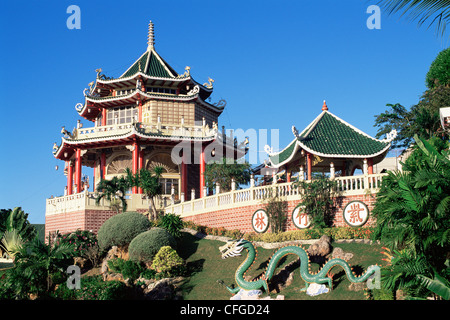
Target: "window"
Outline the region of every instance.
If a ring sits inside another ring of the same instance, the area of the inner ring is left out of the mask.
[[[107,112],[107,119],[106,124],[108,125],[119,124],[128,123],[132,123],[134,118],[135,121],[139,120],[138,119],[138,109],[137,107],[129,106],[126,106],[122,107],[118,107],[110,109]]]
[[[162,187],[162,194],[165,195],[170,195],[171,193],[172,184],[174,187],[175,195],[179,194],[178,193],[178,187],[179,181],[178,179],[166,178],[160,178],[160,183]]]
[[[172,94],[176,95],[176,89],[169,88],[155,87],[146,87],[146,91],[149,92],[161,93]]]
[[[136,90],[134,89],[128,89],[126,90],[117,90],[116,92],[116,96],[124,95],[132,93],[132,92]]]

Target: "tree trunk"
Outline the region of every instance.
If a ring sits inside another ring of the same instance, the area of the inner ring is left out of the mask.
[[[150,205],[151,207],[149,211],[149,216],[150,216],[152,221],[155,221],[157,218],[157,213],[153,198],[153,196],[148,195],[150,201]]]

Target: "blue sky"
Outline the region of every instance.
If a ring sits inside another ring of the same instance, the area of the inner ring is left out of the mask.
[[[74,106],[83,100],[83,90],[96,76],[95,69],[101,68],[107,76],[117,77],[131,65],[146,49],[148,21],[155,23],[156,50],[178,73],[182,73],[188,64],[194,78],[203,84],[210,77],[215,80],[211,103],[226,98],[227,107],[219,119],[219,126],[236,129],[279,129],[281,148],[293,139],[291,125],[301,130],[320,113],[323,99],[327,101],[329,111],[371,135],[375,135],[374,116],[386,110],[386,103],[400,103],[408,107],[416,103],[425,90],[425,76],[432,61],[445,46],[432,29],[418,28],[415,23],[381,13],[381,30],[371,30],[366,27],[367,7],[377,1],[302,1],[298,0],[262,1],[129,1],[48,1],[4,2],[0,14],[0,31],[2,47],[0,51],[0,98],[3,123],[0,129],[1,153],[0,208],[22,207],[28,213],[31,223],[45,223],[45,198],[62,195],[66,181],[63,171],[64,163],[55,159],[52,154],[53,142],[60,143],[62,125],[71,130],[79,118]],[[68,30],[66,24],[69,15],[65,10],[73,4],[81,8],[81,29]],[[83,119],[84,126],[93,126]]]

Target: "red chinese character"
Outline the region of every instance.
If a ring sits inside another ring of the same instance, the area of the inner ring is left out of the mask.
[[[359,203],[357,204],[352,204],[349,211],[350,217],[350,223],[354,223],[355,224],[359,222],[363,222],[363,220],[360,216],[360,212],[365,210],[364,208],[360,208],[360,204]]]
[[[305,225],[305,227],[308,223],[308,220],[307,213],[301,213],[299,209],[296,217],[296,219],[297,217],[299,221],[298,223],[300,226]],[[302,219],[304,219],[304,223],[302,225]]]
[[[263,230],[266,225],[264,217],[261,212],[258,212],[256,216],[255,223],[255,228],[259,230],[259,229]]]

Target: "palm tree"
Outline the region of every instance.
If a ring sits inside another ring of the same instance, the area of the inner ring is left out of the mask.
[[[450,0],[382,0],[377,3],[389,14],[401,13],[402,16],[407,14],[412,21],[416,20],[420,26],[429,21],[429,27],[436,23],[436,33],[442,36],[445,34],[446,29],[446,25],[450,20]]]
[[[52,245],[48,245],[43,242],[36,236],[34,239],[24,244],[20,250],[15,255],[14,267],[7,270],[4,274],[5,287],[17,298],[22,299],[29,298],[31,294],[38,296],[38,297],[47,295],[54,287],[54,279],[60,278],[65,272],[68,265],[72,264],[71,258],[75,252],[74,244],[56,242]]]
[[[392,265],[386,274],[385,282],[392,290],[399,287],[408,288],[422,287],[419,275],[430,278],[436,272],[441,275],[445,275],[448,271],[448,255],[450,251],[450,165],[448,145],[436,138],[427,141],[419,138],[415,136],[416,145],[415,150],[403,165],[403,172],[389,172],[384,179],[373,210],[377,225],[374,234],[375,238],[380,240],[394,251],[396,258],[392,260]]]
[[[122,212],[125,212],[127,208],[127,202],[125,196],[126,192],[130,186],[127,179],[123,176],[119,178],[115,176],[110,180],[106,180],[102,179],[96,188],[102,191],[96,198],[96,204],[99,205],[101,199],[106,198],[110,203],[111,208],[115,209],[118,215],[120,210],[120,206],[122,206]]]
[[[134,174],[132,172],[128,167],[126,171],[127,175],[128,183],[132,186],[138,187],[142,189],[143,193],[146,195],[150,202],[150,207],[149,209],[151,217],[150,216],[151,220],[156,220],[158,215],[156,209],[154,202],[154,197],[162,194],[162,187],[160,183],[159,179],[163,171],[163,167],[156,167],[151,170],[142,169],[138,172]]]

